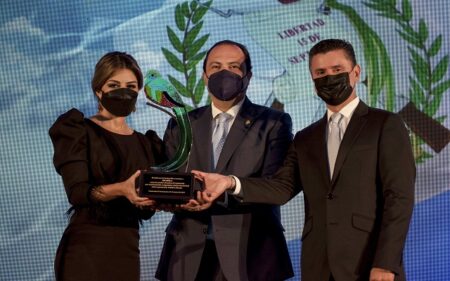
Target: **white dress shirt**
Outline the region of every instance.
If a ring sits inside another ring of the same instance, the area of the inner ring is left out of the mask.
[[[227,129],[228,133],[232,126],[236,118],[236,117],[240,110],[242,106],[245,99],[244,97],[243,99],[229,109],[224,113],[226,113],[232,116],[232,120],[229,122],[229,126]],[[216,119],[217,115],[223,112],[214,105],[214,103],[211,103],[212,113],[212,118],[213,122],[211,123],[212,129],[213,130],[216,124]],[[224,204],[227,204],[227,199],[229,198],[225,197]],[[235,188],[235,192],[234,192],[230,194],[236,195],[236,189]],[[239,192],[240,190],[240,181],[239,183]],[[235,180],[238,178],[234,176]]]
[[[244,98],[225,112],[226,113],[232,116],[232,119],[229,123],[229,127],[227,129],[228,133],[234,122],[235,119],[240,110],[245,99],[246,98]],[[214,128],[216,121],[216,119],[217,115],[223,112],[214,105],[214,103],[211,103],[212,113],[212,118],[213,120],[212,124],[212,128]]]
[[[359,97],[357,97],[349,103],[339,111],[343,116],[341,121],[340,126],[343,131],[342,134],[345,134],[346,129],[354,112],[360,101]],[[327,109],[327,110],[328,132],[330,129],[330,121],[331,115],[336,112],[334,112],[329,109]]]

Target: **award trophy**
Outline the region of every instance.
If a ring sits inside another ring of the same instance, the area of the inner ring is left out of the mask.
[[[159,165],[151,167],[149,170],[142,170],[138,179],[139,195],[143,197],[148,197],[158,202],[177,204],[186,202],[190,199],[195,197],[195,191],[201,189],[201,185],[199,181],[195,179],[193,175],[189,173],[182,173],[174,172],[187,161],[192,141],[192,135],[190,123],[184,103],[174,87],[168,81],[164,80],[156,70],[149,70],[144,79],[144,90],[148,101],[147,104],[156,108],[172,116],[177,121],[180,132],[179,146],[173,158]],[[170,108],[172,112],[165,109],[163,107]]]

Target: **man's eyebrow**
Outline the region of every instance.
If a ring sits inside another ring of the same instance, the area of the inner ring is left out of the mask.
[[[238,65],[242,65],[245,63],[238,61],[231,61],[233,62],[228,62],[228,65],[237,64]]]

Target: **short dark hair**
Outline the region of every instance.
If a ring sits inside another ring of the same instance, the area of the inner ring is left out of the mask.
[[[331,51],[338,50],[342,50],[345,52],[347,59],[351,61],[354,67],[357,64],[356,59],[355,53],[352,45],[347,41],[340,39],[327,39],[325,40],[320,41],[315,45],[313,46],[309,52],[309,67],[311,67],[311,62],[313,57],[318,54],[323,54]]]
[[[136,77],[139,90],[143,87],[143,76],[140,68],[136,60],[130,55],[124,52],[113,51],[105,54],[96,64],[94,74],[92,78],[91,87],[94,93],[100,91],[103,86],[110,77],[113,76],[116,71],[122,69],[127,69],[131,71]]]
[[[245,58],[244,62],[246,69],[246,73],[251,72],[252,67],[250,55],[247,49],[244,45],[234,41],[230,40],[221,40],[223,41],[216,42],[207,52],[203,62],[203,71],[206,72],[206,66],[209,55],[212,50],[216,47],[220,45],[232,45],[236,46],[240,48],[244,54]]]

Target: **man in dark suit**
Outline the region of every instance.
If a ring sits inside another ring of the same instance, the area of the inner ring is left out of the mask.
[[[302,281],[397,280],[405,280],[402,255],[414,203],[415,166],[407,131],[400,117],[393,113],[369,107],[356,97],[355,85],[360,78],[360,68],[357,64],[352,46],[344,40],[330,39],[317,43],[309,52],[310,70],[318,95],[327,103],[327,112],[323,118],[297,133],[282,166],[272,179],[255,179],[194,172],[207,183],[202,199],[209,202],[226,190],[240,196],[243,203],[260,203],[283,204],[303,190],[305,203],[305,221],[302,237]]]
[[[230,173],[245,177],[264,177],[272,175],[281,165],[292,140],[292,123],[289,115],[269,108],[253,104],[245,95],[248,84],[252,75],[250,56],[245,46],[229,40],[216,43],[207,53],[204,63],[204,81],[208,88],[212,104],[189,112],[192,130],[193,142],[187,165],[181,171],[196,169],[221,173]],[[281,223],[279,206],[264,204],[241,204],[232,196],[225,195],[209,209],[201,212],[176,211],[166,230],[166,237],[156,275],[159,280],[251,280],[284,280],[294,275]],[[165,135],[165,141],[169,157],[173,155],[178,145],[179,128],[172,119],[168,125]],[[183,207],[195,209],[195,205],[188,204]]]

